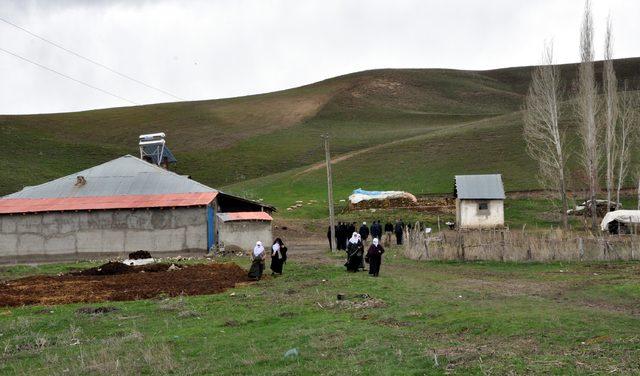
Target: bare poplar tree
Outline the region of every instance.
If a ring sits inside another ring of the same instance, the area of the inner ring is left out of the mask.
[[[606,176],[607,202],[611,202],[615,176],[614,171],[616,167],[616,157],[622,155],[617,153],[616,149],[618,145],[616,141],[617,135],[616,128],[618,120],[618,86],[615,71],[613,65],[613,46],[612,25],[610,15],[607,20],[607,27],[605,36],[603,74],[604,103],[605,107],[604,112],[605,138]],[[607,205],[608,211],[611,205]]]
[[[564,151],[564,137],[559,128],[560,106],[560,72],[557,66],[553,66],[553,47],[551,43],[545,46],[542,65],[533,69],[531,82],[525,103],[524,126],[523,132],[528,154],[539,163],[539,179],[542,185],[555,191],[562,204],[562,221],[564,229],[568,228],[567,212],[568,208],[566,174],[566,157]]]
[[[580,122],[579,131],[582,143],[582,151],[581,160],[588,178],[589,194],[589,200],[591,208],[591,225],[594,232],[597,228],[597,211],[596,196],[598,184],[599,150],[597,141],[598,131],[598,125],[596,121],[596,115],[598,111],[597,89],[594,70],[593,23],[590,0],[586,0],[585,4],[584,15],[580,36],[580,48],[581,62],[578,70],[578,91],[576,100],[577,112]]]
[[[638,135],[639,123],[639,118],[638,109],[640,105],[639,93],[625,90],[625,93],[620,97],[619,132],[618,141],[619,145],[617,158],[618,162],[616,197],[618,203],[620,199],[620,192],[627,176],[630,164],[631,150],[632,145]]]

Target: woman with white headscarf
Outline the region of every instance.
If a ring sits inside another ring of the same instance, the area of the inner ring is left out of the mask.
[[[260,280],[262,276],[264,269],[265,250],[263,245],[261,241],[258,241],[255,246],[252,253],[252,262],[251,267],[248,274],[249,278],[256,280]]]
[[[355,231],[352,236],[349,240],[347,246],[347,261],[345,264],[347,271],[356,272],[362,263],[363,249],[362,240],[361,242],[360,235]]]
[[[369,248],[366,256],[366,260],[369,264],[369,274],[372,276],[377,277],[379,273],[380,268],[382,259],[382,255],[385,251],[381,244],[379,244],[379,239],[374,237],[372,244]]]
[[[286,247],[280,238],[276,238],[272,246],[271,261],[270,269],[272,270],[272,275],[276,274],[281,275],[283,269],[283,265],[286,261],[286,255],[287,249]]]

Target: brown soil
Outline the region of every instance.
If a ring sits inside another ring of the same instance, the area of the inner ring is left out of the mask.
[[[168,271],[168,264],[155,264],[129,268],[122,272],[109,275],[83,275],[79,273],[56,276],[33,276],[0,283],[0,307],[30,305],[49,305],[84,302],[123,301],[153,298],[161,294],[170,296],[187,295],[198,295],[219,293],[240,283],[249,281],[245,270],[235,264],[179,265],[180,269]],[[160,265],[162,270],[150,270]],[[95,270],[100,268],[87,269]]]
[[[146,259],[151,258],[151,254],[147,251],[143,250],[139,250],[128,254],[128,256],[130,260],[142,259]]]

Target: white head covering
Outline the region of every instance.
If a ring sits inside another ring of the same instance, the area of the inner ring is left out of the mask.
[[[349,242],[353,244],[357,244],[359,239],[359,234],[356,232],[354,232],[349,240]]]
[[[374,246],[378,246],[379,242],[378,238],[374,238],[373,240],[373,244]]]
[[[282,257],[280,250],[281,248],[279,243],[274,243],[272,246],[272,256],[276,256],[277,255],[280,260]]]
[[[261,241],[258,241],[255,246],[253,252],[254,257],[256,257],[260,255],[264,252],[264,248]]]

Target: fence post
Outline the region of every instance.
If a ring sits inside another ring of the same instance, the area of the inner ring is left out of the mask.
[[[506,245],[505,242],[505,237],[504,230],[500,232],[501,234],[501,262],[504,262],[505,250]]]
[[[461,252],[460,257],[461,255],[461,260],[464,261],[465,259],[465,252],[464,235],[462,234],[460,234],[460,238]]]
[[[578,246],[579,260],[582,261],[584,256],[584,246],[583,239],[582,237],[578,237]]]

